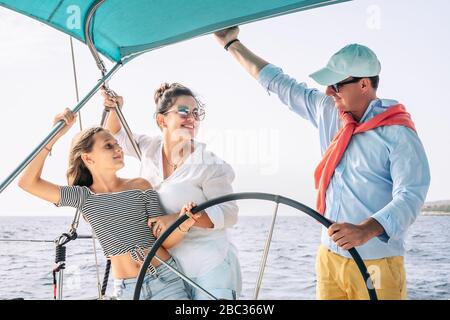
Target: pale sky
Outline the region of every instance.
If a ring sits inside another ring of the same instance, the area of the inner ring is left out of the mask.
[[[450,0],[387,0],[379,1],[357,0],[279,17],[242,26],[239,38],[245,45],[270,62],[282,67],[285,72],[310,86],[317,86],[308,75],[324,66],[331,55],[348,43],[361,43],[374,49],[383,66],[378,97],[396,99],[403,103],[412,115],[428,156],[432,179],[427,201],[450,199],[449,185],[450,177],[450,103],[445,96],[450,90],[450,23],[448,19]],[[264,89],[240,67],[212,36],[208,35],[144,54],[123,67],[110,82],[112,88],[125,97],[124,113],[132,130],[139,133],[159,134],[152,116],[154,111],[153,91],[162,82],[181,82],[196,91],[207,106],[207,115],[198,140],[205,141],[210,149],[233,165],[236,173],[235,192],[268,192],[286,196],[314,207],[315,199],[313,171],[320,159],[318,134],[311,124],[288,110],[274,95],[268,96]],[[53,116],[67,106],[73,107],[76,103],[68,36],[34,20],[0,7],[0,80],[1,100],[0,115],[1,151],[0,180],[4,179],[50,131]],[[14,181],[0,196],[0,215],[51,215],[72,214],[74,210],[57,208],[23,192]],[[65,174],[70,141],[79,129],[77,124],[56,146],[45,167],[43,177],[57,184],[65,184]],[[81,96],[85,95],[99,78],[99,73],[86,46],[75,40],[76,59]],[[101,100],[97,94],[82,110],[83,127],[98,125],[102,110]],[[241,214],[265,214],[271,212],[273,206],[249,201],[241,203]],[[133,177],[138,175],[138,161],[126,158],[126,168],[119,173],[125,177]]]

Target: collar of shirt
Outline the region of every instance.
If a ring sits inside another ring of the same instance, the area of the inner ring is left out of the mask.
[[[398,101],[390,99],[377,99],[379,98],[372,100],[367,108],[360,121],[360,123],[365,122],[369,120],[375,116],[385,111],[391,106],[399,103],[398,102]]]
[[[192,163],[199,160],[197,154],[201,152],[202,154],[207,144],[198,141],[194,141],[195,147],[194,152],[187,157],[182,165],[169,176],[164,180],[163,167],[163,155],[162,157],[163,151],[163,146],[164,144],[161,136],[158,147],[157,146],[156,151],[152,154],[151,158],[157,170],[156,175],[157,173],[158,179],[158,187],[162,183],[176,175],[180,172],[185,169],[187,164]]]

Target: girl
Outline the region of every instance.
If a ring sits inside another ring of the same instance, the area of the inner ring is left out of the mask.
[[[124,158],[122,149],[112,135],[106,130],[100,127],[84,130],[74,139],[69,158],[69,168],[67,172],[68,186],[58,186],[41,178],[44,163],[55,142],[71,128],[76,118],[69,108],[55,117],[55,123],[61,120],[65,120],[65,126],[46,146],[28,166],[21,176],[19,186],[31,194],[60,206],[70,206],[79,209],[85,218],[91,225],[103,249],[105,256],[111,260],[114,283],[114,296],[118,299],[132,299],[136,281],[143,259],[155,240],[148,225],[148,219],[163,214],[157,194],[149,182],[142,178],[130,179],[119,178],[116,173],[124,166]],[[141,299],[188,299],[184,282],[175,274],[154,258],[145,278],[141,292]],[[167,240],[163,245],[169,248],[181,240],[185,233],[200,215],[195,215],[193,219],[186,220]],[[157,256],[176,268],[176,263],[164,247],[157,251]],[[188,204],[182,208],[182,213],[191,209],[193,204]]]

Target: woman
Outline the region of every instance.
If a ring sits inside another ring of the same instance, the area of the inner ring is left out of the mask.
[[[69,206],[77,208],[82,212],[84,217],[91,225],[102,246],[105,256],[111,260],[114,283],[114,296],[118,299],[132,299],[134,291],[136,278],[139,273],[144,257],[153,244],[155,239],[148,225],[148,218],[162,215],[158,197],[149,182],[142,178],[130,179],[119,178],[116,173],[124,166],[123,151],[114,138],[108,131],[100,127],[84,130],[73,142],[69,159],[69,168],[67,174],[69,186],[58,186],[41,178],[41,173],[46,159],[54,144],[74,124],[76,116],[67,108],[63,113],[56,116],[55,123],[61,120],[65,120],[65,126],[44,148],[28,166],[20,177],[19,186],[31,194],[60,206]],[[141,292],[141,299],[188,299],[185,285],[179,277],[154,258],[144,280]],[[191,227],[199,215],[195,215],[193,219],[189,218],[164,243],[164,247],[171,247],[183,238],[187,229]],[[160,248],[156,255],[173,267],[177,265],[165,248]],[[182,212],[191,210],[193,203],[183,207]]]
[[[142,152],[141,176],[151,183],[160,196],[162,205],[167,212],[178,212],[187,199],[198,203],[233,192],[231,184],[234,178],[234,172],[231,166],[206,149],[204,144],[194,141],[201,121],[205,114],[203,106],[195,95],[189,88],[177,83],[169,84],[165,83],[155,91],[154,99],[156,106],[156,122],[162,134],[155,137],[144,135],[133,135]],[[226,229],[233,226],[237,221],[238,208],[235,202],[229,202],[206,209],[181,242],[169,250],[180,265],[186,275],[217,298],[226,299],[237,299],[241,290],[241,274],[236,249],[228,239]],[[136,156],[133,148],[117,117],[116,112],[112,108],[106,126],[115,136],[127,155]],[[155,223],[153,230],[156,236],[163,231],[177,218],[176,214],[149,219]],[[117,104],[122,108],[123,102],[122,96],[112,99],[103,91],[105,107],[111,108]],[[209,298],[196,288],[189,286],[192,300]]]

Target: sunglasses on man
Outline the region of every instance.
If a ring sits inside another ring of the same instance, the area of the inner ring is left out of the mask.
[[[354,77],[351,79],[342,81],[335,84],[329,86],[337,93],[339,93],[340,88],[347,84],[359,82],[362,78],[360,77]]]

